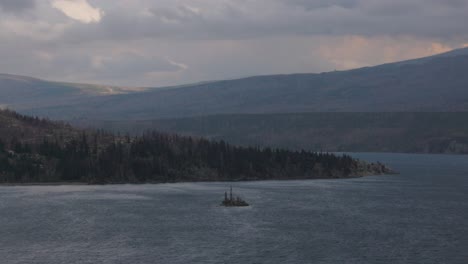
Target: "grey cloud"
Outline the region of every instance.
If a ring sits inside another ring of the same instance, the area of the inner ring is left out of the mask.
[[[200,19],[202,18],[199,13],[198,13],[193,10],[192,10],[185,6],[178,6],[178,7],[174,9],[164,8],[150,8],[149,11],[157,18],[162,22],[165,23],[177,23],[185,21],[192,21],[196,19]]]
[[[334,6],[338,6],[346,8],[350,8],[355,7],[358,5],[358,0],[290,0],[286,3],[294,4],[305,7],[305,8],[309,10],[311,9],[324,8]]]
[[[199,13],[183,5],[149,6],[150,16],[143,16],[117,9],[106,10],[106,15],[100,23],[92,26],[86,25],[77,25],[67,32],[65,40],[80,42],[98,39],[138,39],[147,38],[170,39],[233,39],[250,39],[268,37],[300,35],[364,35],[368,36],[389,35],[406,35],[431,38],[468,38],[468,7],[465,0],[394,0],[390,1],[382,0],[319,0],[315,1],[297,0],[273,0],[247,1],[206,1],[214,6],[199,6]],[[261,4],[267,6],[272,3],[269,9],[261,10]]]
[[[288,4],[293,4],[302,6],[309,10],[337,6],[345,8],[364,8],[369,5],[373,5],[385,7],[391,9],[398,9],[403,6],[412,7],[413,11],[416,8],[423,9],[427,6],[431,7],[438,6],[448,6],[456,8],[463,7],[467,6],[467,0],[398,0],[386,1],[382,0],[378,1],[372,0],[281,0]]]
[[[28,42],[24,41],[20,42],[10,41],[0,43],[0,55],[2,59],[0,62],[0,72],[31,76],[55,80],[81,80],[91,67],[91,60],[86,54],[79,50],[75,49],[65,49],[57,47],[51,48],[46,45]]]
[[[441,5],[450,6],[454,8],[466,7],[468,5],[468,1],[466,0],[431,0],[432,3],[440,4]]]
[[[0,73],[7,73],[31,76],[53,80],[87,83],[95,83],[133,86],[138,85],[155,85],[155,81],[146,77],[154,74],[179,73],[186,69],[183,59],[171,61],[172,58],[151,54],[151,46],[140,48],[141,52],[148,52],[148,54],[137,54],[133,52],[115,51],[109,43],[70,45],[58,45],[51,46],[44,43],[40,44],[29,42],[17,42],[13,40],[0,41]],[[117,49],[124,48],[129,44],[123,44]]]
[[[155,56],[147,56],[129,53],[116,55],[99,57],[99,56],[93,58],[94,68],[94,74],[103,78],[127,78],[128,74],[133,74],[134,76],[142,76],[146,74],[161,72],[175,72],[185,69],[176,63],[172,62],[167,59]]]
[[[260,0],[131,0],[87,0],[94,6],[101,9],[105,14],[99,23],[89,24],[77,23],[66,18],[50,5],[50,1],[14,0],[0,0],[0,12],[18,12],[13,15],[0,15],[0,72],[16,73],[58,80],[133,85],[156,85],[177,84],[196,81],[230,78],[259,74],[310,72],[333,70],[336,64],[332,59],[322,57],[320,47],[343,41],[341,57],[346,57],[346,36],[359,36],[366,40],[381,37],[397,40],[388,45],[401,46],[398,41],[417,40],[407,48],[431,47],[431,42],[445,46],[456,47],[468,42],[468,0]],[[373,52],[359,65],[384,61],[382,48],[372,46]],[[15,15],[23,10],[35,7],[27,16]],[[365,45],[385,45],[385,42],[376,41]],[[54,31],[46,38],[37,37]],[[188,69],[178,62],[188,64]],[[353,60],[348,64],[355,65]]]
[[[0,0],[0,7],[3,11],[17,13],[25,10],[30,9],[35,7],[35,0]]]
[[[424,8],[416,1],[395,0],[391,2],[370,2],[369,4],[365,5],[363,9],[366,15],[371,16],[387,16],[395,18],[400,17],[413,17],[419,15],[424,15]]]

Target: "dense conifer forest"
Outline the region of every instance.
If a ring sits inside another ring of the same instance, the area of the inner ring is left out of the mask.
[[[94,184],[117,183],[152,183],[194,181],[227,181],[250,180],[289,179],[340,178],[363,176],[370,174],[380,174],[392,172],[381,163],[371,164],[351,158],[350,156],[266,148],[233,146],[223,141],[212,141],[200,138],[195,138],[155,132],[148,132],[141,136],[135,137],[117,135],[102,131],[74,129],[69,125],[21,115],[4,109],[0,114],[0,183],[28,183],[77,182]]]

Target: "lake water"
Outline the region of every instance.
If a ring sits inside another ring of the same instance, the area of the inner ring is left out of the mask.
[[[24,187],[0,187],[0,263],[14,264],[19,263],[132,263],[315,263],[357,263],[421,264],[468,263],[468,156],[384,154],[354,154],[360,158],[385,162],[402,173],[400,175],[380,176],[343,180],[287,181],[233,183],[234,190],[253,205],[248,208],[224,208],[219,206],[229,183],[207,183],[151,185]]]

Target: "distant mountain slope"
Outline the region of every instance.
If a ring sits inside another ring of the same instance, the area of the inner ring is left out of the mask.
[[[319,74],[304,74],[261,76],[233,80],[219,81],[173,88],[152,89],[145,92],[97,97],[85,101],[72,104],[55,104],[48,107],[29,108],[27,113],[36,113],[62,119],[94,117],[100,119],[147,119],[184,117],[219,114],[244,113],[342,112],[386,112],[427,111],[468,111],[468,75],[466,71],[468,67],[468,48],[442,55],[410,61],[383,65],[347,71],[332,72]]]
[[[26,106],[33,106],[37,105],[42,106],[46,106],[54,103],[55,100],[62,100],[80,94],[79,90],[75,90],[70,87],[58,85],[52,82],[49,82],[33,78],[13,75],[0,74],[0,104],[5,106],[9,105],[13,105],[17,107]]]
[[[114,94],[122,94],[142,90],[144,89],[118,87],[98,85],[66,83],[47,81],[35,78],[8,74],[0,74],[0,107],[5,107],[10,106],[16,109],[28,109],[40,107],[48,107],[52,105],[74,103],[78,103],[82,100],[97,96],[102,96]]]
[[[451,112],[437,113],[424,112],[410,113],[345,113],[329,112],[325,113],[262,114],[242,114],[209,116],[174,119],[166,119],[147,121],[101,121],[77,120],[77,125],[87,127],[99,127],[124,133],[140,134],[149,130],[157,130],[194,136],[200,136],[218,140],[225,140],[234,144],[252,146],[271,146],[298,150],[360,152],[437,153],[468,154],[468,113]]]
[[[307,112],[393,112],[422,111],[468,111],[468,49],[468,48],[425,58],[347,71],[330,72],[319,74],[302,74],[259,76],[234,80],[217,81],[172,87],[153,89],[135,89],[93,85],[51,82],[32,78],[10,75],[0,75],[0,108],[7,106],[27,114],[46,116],[56,119],[67,119],[85,118],[119,120],[123,118],[127,120],[173,118],[221,114],[284,113]]]
[[[468,48],[460,48],[462,49],[457,49],[447,52],[427,57],[409,60],[404,61],[395,63],[389,63],[395,65],[414,64],[422,64],[427,62],[433,59],[440,58],[446,58],[462,56],[468,56]]]

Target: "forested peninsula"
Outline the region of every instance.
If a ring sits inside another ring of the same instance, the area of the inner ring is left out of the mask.
[[[9,110],[0,110],[0,184],[55,183],[115,184],[122,183],[163,183],[209,181],[238,181],[345,178],[392,173],[391,169],[380,163],[369,163],[344,155],[254,147],[241,147],[231,145],[225,142],[154,132],[149,132],[137,137],[115,134],[103,131],[76,129],[67,124],[33,117],[25,116]]]

